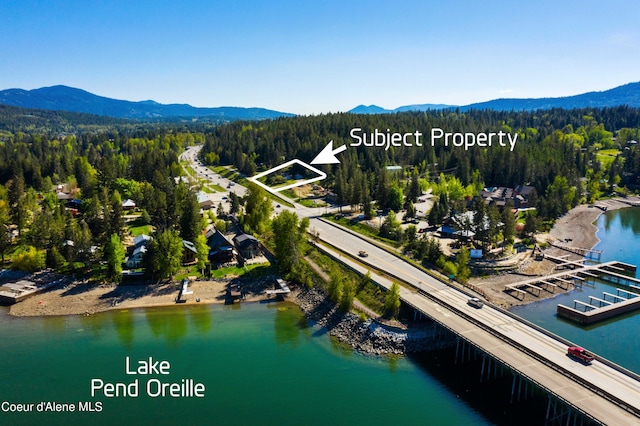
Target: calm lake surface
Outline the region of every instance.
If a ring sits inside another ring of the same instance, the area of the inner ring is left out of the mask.
[[[335,344],[322,328],[309,326],[298,307],[289,303],[245,304],[239,306],[199,305],[170,308],[115,311],[87,317],[71,316],[48,318],[13,318],[0,311],[0,349],[3,367],[0,371],[0,400],[14,403],[33,404],[36,411],[38,402],[54,402],[75,405],[75,412],[0,413],[0,424],[204,424],[226,425],[241,424],[316,425],[339,424],[430,424],[441,425],[488,424],[486,420],[441,383],[415,364],[404,358],[394,360],[359,355]],[[149,397],[145,385],[150,378],[166,383],[182,383],[183,378],[205,385],[205,397]],[[139,382],[138,397],[106,397],[101,392],[91,397],[91,379],[100,379],[106,383],[131,383],[137,378]],[[128,355],[134,372],[140,359],[166,360],[171,365],[167,375],[137,376],[125,374],[125,359]],[[80,402],[103,403],[100,412],[78,412]]]
[[[640,310],[586,327],[556,317],[556,309],[558,304],[573,306],[573,299],[588,303],[590,294],[601,299],[605,291],[616,295],[616,285],[599,282],[592,286],[587,286],[543,301],[512,309],[512,311],[522,317],[599,354],[635,372],[640,374],[640,332]],[[598,227],[598,236],[601,241],[594,249],[603,250],[601,261],[617,260],[640,266],[640,208],[627,208],[608,212],[599,217],[596,223]]]

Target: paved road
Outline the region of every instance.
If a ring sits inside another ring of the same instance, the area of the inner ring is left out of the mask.
[[[640,381],[598,361],[586,366],[566,356],[567,345],[488,305],[478,310],[467,305],[468,296],[434,278],[421,270],[355,235],[318,218],[325,208],[311,209],[296,204],[294,210],[301,216],[310,217],[310,228],[318,231],[320,239],[346,253],[356,254],[361,250],[366,250],[368,257],[357,259],[370,267],[365,267],[340,254],[347,263],[363,272],[379,270],[394,276],[414,287],[414,292],[403,287],[401,295],[405,301],[453,330],[490,354],[595,418],[607,424],[638,424],[640,419],[596,393],[607,394],[630,407],[640,410]],[[376,281],[388,288],[390,281],[376,274]],[[189,149],[187,159],[192,162],[198,148]],[[235,185],[238,190],[244,190],[239,185]],[[427,293],[429,297],[419,293]]]

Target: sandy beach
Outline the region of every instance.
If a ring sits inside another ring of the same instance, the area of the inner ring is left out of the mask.
[[[9,313],[16,316],[77,315],[88,315],[112,309],[125,309],[156,306],[172,306],[177,305],[176,300],[181,283],[175,282],[168,282],[144,285],[118,285],[85,283],[77,282],[49,290],[11,306]],[[213,303],[224,304],[227,299],[227,288],[234,279],[217,279],[219,280],[195,281],[191,282],[189,288],[194,294],[183,296],[181,305],[196,304],[209,304]],[[242,280],[245,297],[244,302],[260,301],[269,298],[263,291],[273,286],[273,281],[264,278],[252,281]]]

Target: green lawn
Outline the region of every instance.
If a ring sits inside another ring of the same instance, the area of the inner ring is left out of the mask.
[[[276,273],[273,269],[271,264],[267,262],[268,263],[252,264],[241,268],[239,267],[229,267],[217,269],[211,269],[212,277],[217,278],[223,278],[228,275],[236,276],[240,276],[244,275],[248,273],[255,277],[260,276],[266,275],[270,273]]]
[[[151,233],[151,225],[145,224],[141,222],[143,221],[139,218],[131,222],[131,223],[128,228],[132,236],[135,237],[142,234],[150,235]]]
[[[616,156],[620,154],[620,151],[616,149],[609,149],[605,150],[601,150],[597,152],[596,157],[600,162],[604,168],[609,168],[615,159]]]

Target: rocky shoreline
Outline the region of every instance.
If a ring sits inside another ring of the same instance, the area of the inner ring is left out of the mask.
[[[363,322],[357,315],[349,312],[345,313],[340,311],[335,303],[329,300],[323,293],[316,289],[303,289],[296,296],[295,303],[304,311],[308,319],[318,325],[327,329],[330,335],[360,352],[368,354],[379,355],[405,354],[428,351],[450,345],[450,339],[437,336],[431,323],[423,327],[411,328],[407,330],[392,330],[370,319]]]

